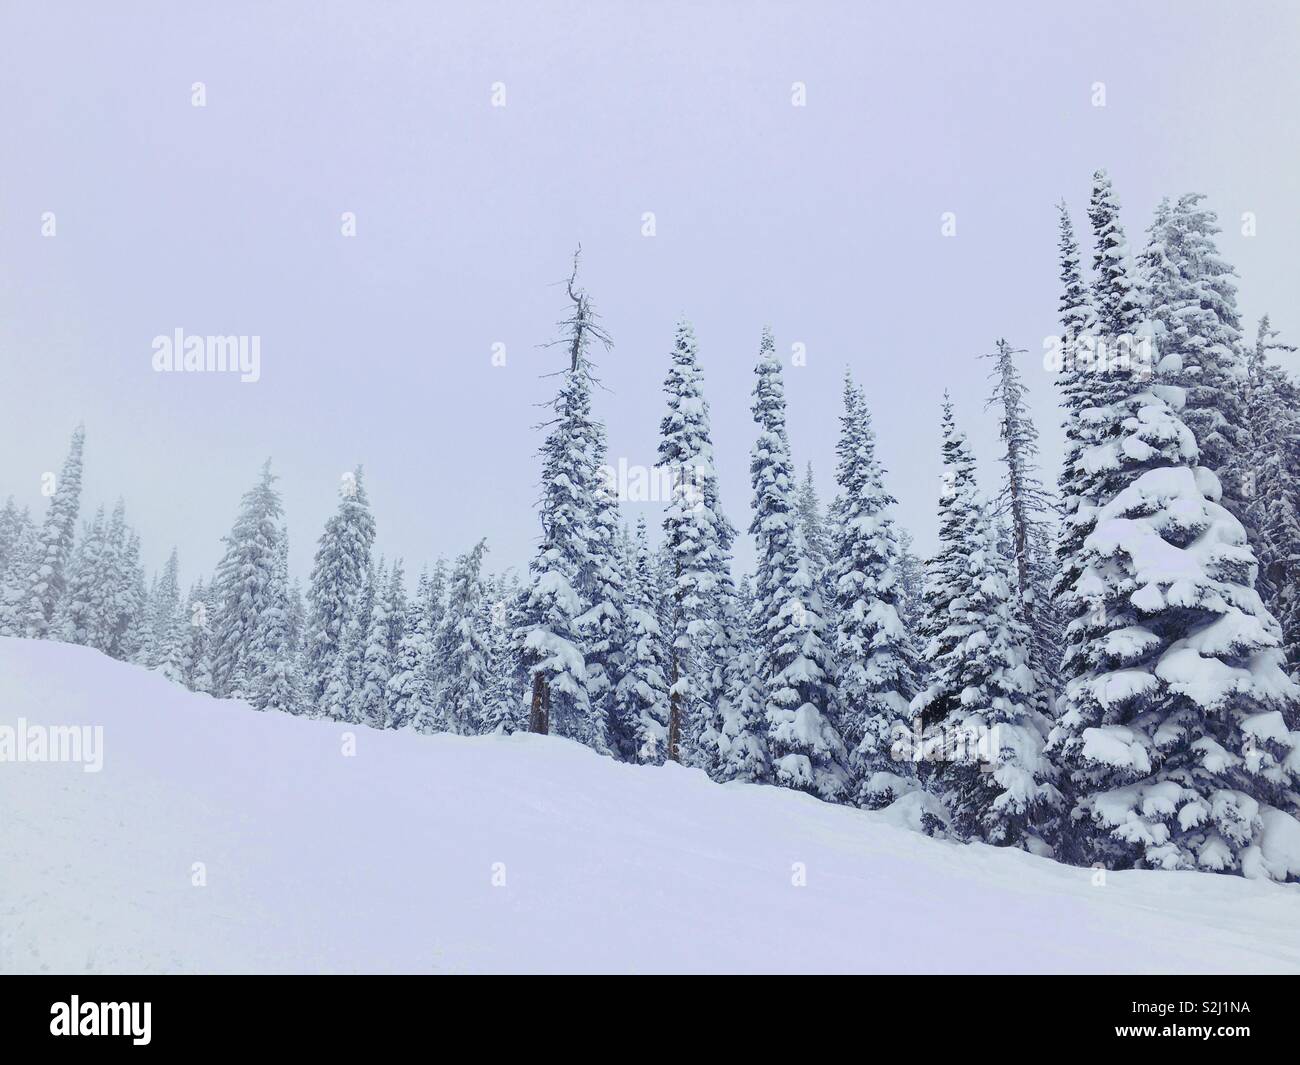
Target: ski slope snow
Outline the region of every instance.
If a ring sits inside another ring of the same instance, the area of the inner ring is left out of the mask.
[[[102,725],[102,764],[0,762],[0,971],[19,972],[903,972],[1161,972],[1300,971],[1300,888],[1201,873],[1093,873],[1015,851],[934,841],[905,827],[901,812],[866,813],[771,787],[713,784],[698,770],[621,765],[565,740],[533,736],[463,738],[377,731],[273,714],[187,692],[162,678],[80,647],[0,638],[0,726]]]

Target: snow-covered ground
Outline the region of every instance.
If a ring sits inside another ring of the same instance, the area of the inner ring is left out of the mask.
[[[1065,972],[1300,971],[1300,888],[1197,873],[1121,872],[1094,886],[1092,874],[1017,852],[936,842],[894,823],[891,815],[859,812],[775,788],[713,784],[696,770],[623,766],[566,741],[534,736],[464,738],[355,730],[355,755],[344,754],[346,726],[253,712],[241,704],[191,694],[154,675],[75,646],[0,639],[0,725],[103,725],[103,769],[86,773],[80,764],[0,763],[0,970],[25,972],[246,971],[710,971]]]

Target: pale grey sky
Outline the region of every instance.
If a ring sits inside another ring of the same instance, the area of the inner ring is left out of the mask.
[[[40,474],[58,467],[75,423],[88,428],[84,514],[122,494],[154,567],[178,544],[186,581],[215,564],[241,495],[269,454],[281,476],[297,571],[303,575],[343,470],[365,461],[382,551],[418,565],[489,536],[493,567],[526,564],[536,532],[537,420],[560,357],[541,348],[566,308],[558,281],[578,240],[584,245],[583,279],[617,345],[600,363],[612,457],[652,464],[674,320],[691,317],[701,344],[727,512],[741,529],[748,523],[751,373],[762,325],[771,324],[781,351],[805,344],[808,365],[786,369],[795,460],[813,460],[824,497],[830,495],[841,375],[846,363],[866,386],[900,516],[926,551],[933,546],[940,394],[948,385],[991,485],[998,451],[994,421],[983,414],[987,366],[976,359],[1002,334],[1021,348],[1052,482],[1060,453],[1053,387],[1041,364],[1042,339],[1056,329],[1056,200],[1067,197],[1082,232],[1091,171],[1108,166],[1137,239],[1160,195],[1202,190],[1225,224],[1220,247],[1241,273],[1241,305],[1250,324],[1266,309],[1292,340],[1300,339],[1297,103],[1300,99],[1300,6],[1286,3],[803,3],[170,4],[8,3],[0,9],[0,367],[0,492],[40,506]],[[151,341],[174,331],[261,336],[261,381],[152,372]],[[957,236],[941,237],[942,213],[956,212]],[[793,82],[807,84],[807,106],[791,106]],[[340,215],[356,215],[357,237],[341,236]],[[1256,213],[1257,236],[1241,236],[1244,211]],[[506,107],[490,106],[493,83],[505,83]],[[192,83],[205,83],[206,107],[191,106]],[[42,236],[43,213],[54,212],[57,236]],[[656,235],[642,236],[643,213],[655,212]],[[1093,106],[1094,82],[1105,83],[1106,106]],[[506,345],[506,366],[490,362],[496,342]]]

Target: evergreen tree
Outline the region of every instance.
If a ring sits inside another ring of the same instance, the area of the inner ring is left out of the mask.
[[[1101,378],[1092,356],[1096,343],[1097,323],[1089,292],[1081,275],[1079,250],[1066,204],[1059,204],[1060,220],[1060,279],[1062,287],[1058,308],[1062,328],[1057,381],[1066,417],[1064,423],[1065,451],[1061,474],[1058,483],[1063,525],[1058,537],[1058,558],[1077,547],[1077,538],[1071,534],[1071,522],[1082,517],[1075,512],[1083,497],[1083,487],[1086,474],[1081,457],[1093,442],[1093,432],[1087,413],[1093,406],[1093,388]]]
[[[1181,385],[1187,393],[1180,417],[1196,437],[1201,464],[1215,472],[1225,490],[1220,502],[1241,521],[1247,509],[1240,488],[1244,471],[1237,464],[1242,452],[1242,387],[1247,373],[1232,268],[1220,256],[1213,237],[1220,232],[1215,214],[1201,205],[1202,194],[1186,194],[1173,203],[1163,202],[1149,231],[1149,244],[1142,258],[1162,380]]]
[[[257,632],[264,612],[271,607],[282,506],[268,459],[264,465],[258,483],[243,496],[239,513],[230,533],[224,539],[226,548],[214,580],[219,604],[215,622],[214,645],[214,694],[242,698],[257,690],[262,665],[253,655]]]
[[[387,686],[390,728],[404,728],[432,711],[432,694],[430,678],[432,647],[431,613],[429,607],[431,593],[429,573],[425,571],[420,575],[415,596],[407,606],[404,630],[397,649],[394,667]]]
[[[843,798],[849,785],[846,750],[833,714],[833,691],[824,636],[823,605],[811,575],[798,530],[790,447],[786,429],[784,386],[772,336],[765,329],[756,370],[753,413],[760,432],[751,457],[754,517],[749,531],[755,536],[758,564],[755,617],[760,643],[760,674],[764,687],[767,748],[774,782],[834,801]]]
[[[304,668],[307,700],[312,707],[319,707],[334,676],[335,659],[340,651],[346,618],[350,605],[359,593],[370,565],[376,529],[363,482],[363,469],[359,465],[352,474],[343,478],[337,510],[327,522],[316,551],[307,595],[308,612]]]
[[[1135,866],[1236,871],[1282,879],[1296,874],[1269,844],[1270,837],[1300,831],[1287,810],[1294,808],[1297,735],[1287,725],[1300,692],[1282,671],[1281,632],[1255,590],[1257,564],[1240,523],[1218,502],[1222,489],[1215,473],[1201,464],[1195,435],[1181,419],[1186,389],[1162,382],[1154,386],[1139,367],[1116,364],[1099,378],[1088,419],[1093,443],[1082,452],[1072,514],[1060,550],[1059,596],[1069,620],[1064,670],[1067,680],[1049,749],[1067,774],[1073,805],[1060,849],[1066,858],[1120,868]],[[1128,295],[1127,279],[1118,275],[1098,278],[1097,304],[1117,305]],[[1094,211],[1094,224],[1114,234],[1118,220]]]
[[[388,689],[395,665],[398,640],[394,642],[395,621],[401,621],[402,604],[398,602],[393,586],[396,582],[400,591],[401,571],[400,562],[395,563],[392,575],[381,560],[374,577],[358,687],[354,694],[355,702],[353,721],[375,728],[387,728],[389,723]]]
[[[0,635],[14,636],[21,634],[22,595],[29,575],[36,566],[39,544],[37,536],[38,530],[25,507],[12,522],[5,554],[4,565],[0,572]]]
[[[482,561],[487,549],[486,540],[481,540],[470,550],[457,559],[450,582],[448,603],[442,626],[435,637],[434,656],[445,665],[445,681],[435,700],[451,732],[462,735],[478,734],[483,723],[490,680],[488,672],[490,654],[485,623]],[[431,731],[427,724],[423,731]]]
[[[124,501],[119,499],[110,518],[107,532],[111,587],[110,598],[110,618],[112,634],[106,653],[122,661],[136,661],[143,636],[142,622],[147,594],[144,581],[144,572],[140,557],[140,543],[138,535],[126,523]]]
[[[53,628],[54,636],[65,642],[91,647],[107,653],[113,640],[112,593],[114,585],[113,563],[108,542],[107,521],[104,509],[100,506],[91,522],[84,527],[69,565],[65,593],[60,599]]]
[[[212,689],[212,660],[210,642],[211,627],[209,619],[210,613],[215,607],[210,590],[200,578],[191,587],[185,599],[183,615],[184,634],[183,641],[183,683],[192,691],[210,693]]]
[[[761,646],[755,635],[755,606],[752,579],[746,575],[739,583],[729,605],[723,626],[733,635],[733,651],[727,660],[725,672],[727,711],[721,723],[717,779],[756,782],[771,780],[772,772],[767,749],[766,693],[761,677]]]
[[[945,391],[942,413],[942,471],[938,512],[939,550],[925,564],[924,610],[919,632],[923,641],[922,660],[929,671],[955,654],[961,635],[950,626],[954,606],[965,592],[967,559],[974,537],[973,524],[979,513],[974,457],[964,434],[956,426],[949,397]],[[922,725],[927,727],[941,723],[960,707],[960,690],[927,676],[927,687],[913,699],[912,712],[920,715]]]
[[[519,653],[518,630],[522,618],[523,592],[512,572],[508,577],[499,578],[492,583],[485,604],[487,617],[489,682],[486,696],[482,732],[504,734],[523,731],[528,723],[523,714],[523,698],[528,686],[527,670]]]
[[[340,638],[333,658],[328,685],[319,705],[319,712],[324,716],[341,722],[360,723],[358,698],[362,682],[376,575],[373,563],[363,572],[360,585],[345,606]]]
[[[625,760],[657,764],[666,756],[668,724],[668,685],[663,666],[663,641],[656,612],[654,578],[645,522],[643,517],[638,523],[635,548],[635,565],[629,585],[623,660],[625,667],[617,692],[617,718],[623,724],[620,733],[628,737],[627,749],[621,752]]]
[[[697,764],[716,772],[719,762],[719,743],[729,711],[724,680],[730,634],[723,620],[735,596],[730,574],[730,556],[735,530],[721,513],[708,404],[704,397],[697,343],[690,323],[682,319],[676,328],[669,372],[664,383],[668,409],[660,424],[659,465],[670,477],[673,488],[664,516],[665,585],[668,615],[662,628],[668,643],[669,716],[666,759]]]
[[[1293,673],[1300,668],[1300,388],[1281,367],[1268,363],[1269,351],[1295,352],[1295,346],[1279,342],[1266,314],[1261,320],[1250,359],[1242,404],[1245,422],[1243,435],[1242,486],[1247,505],[1245,522],[1258,555],[1259,571],[1257,587],[1267,607],[1281,625],[1288,666]]]
[[[180,596],[178,553],[174,547],[151,594],[148,608],[145,615],[147,622],[142,648],[144,664],[159,671],[170,680],[182,684],[184,677],[184,645],[187,638],[188,618],[183,614]]]
[[[799,525],[814,582],[818,587],[827,606],[833,609],[834,592],[827,578],[827,571],[832,549],[826,520],[822,512],[815,485],[812,463],[807,462],[804,478],[800,485],[796,506],[799,518]]]
[[[913,663],[914,668],[919,668],[919,651],[917,641],[924,610],[924,566],[913,550],[913,537],[909,531],[900,527],[897,532],[898,556],[896,567],[898,592],[897,610],[906,632],[910,659]]]
[[[11,495],[6,501],[4,508],[0,510],[0,611],[3,607],[2,593],[4,589],[3,578],[8,571],[10,563],[29,534],[31,527],[30,512],[25,508],[20,510]]]
[[[592,369],[590,346],[594,340],[609,346],[609,338],[600,326],[587,294],[576,288],[577,255],[567,289],[574,311],[561,325],[564,337],[555,343],[564,345],[570,358],[556,397],[550,405],[554,417],[542,450],[543,464],[540,509],[542,537],[530,566],[531,584],[524,617],[523,650],[530,673],[529,732],[554,733],[576,740],[603,752],[607,751],[606,720],[590,702],[583,639],[578,622],[591,605],[581,595],[583,580],[591,565],[590,547],[596,504],[596,459],[601,438],[591,413]]]
[[[275,561],[267,596],[267,606],[259,615],[251,655],[255,664],[251,703],[257,710],[274,710],[294,714],[301,713],[302,679],[300,669],[300,652],[292,626],[292,609],[288,568],[288,532],[281,527],[276,540]]]
[[[1056,692],[1061,648],[1061,624],[1050,596],[1050,584],[1054,571],[1053,551],[1055,504],[1043,485],[1037,471],[1038,434],[1024,401],[1025,390],[1013,358],[1016,353],[1003,338],[990,356],[996,364],[991,376],[995,384],[987,405],[998,412],[1000,433],[1005,449],[1002,460],[1007,472],[994,512],[1007,521],[1011,538],[1016,616],[1030,636],[1029,665],[1035,675],[1035,704],[1042,713],[1050,710],[1049,693]]]
[[[625,591],[621,551],[619,546],[616,487],[608,476],[606,436],[603,425],[592,421],[592,437],[597,468],[601,473],[593,484],[591,520],[586,563],[579,571],[578,594],[588,609],[574,621],[580,636],[587,669],[587,684],[590,713],[604,733],[606,747],[615,752],[614,723],[617,712],[617,688],[622,678],[623,662]]]
[[[835,522],[829,570],[834,595],[836,686],[842,726],[858,788],[857,801],[871,808],[883,807],[913,787],[909,763],[895,760],[892,749],[898,730],[910,731],[910,703],[917,685],[908,635],[899,614],[901,598],[898,568],[901,549],[888,508],[896,502],[883,486],[883,470],[875,455],[875,438],[864,394],[845,373],[836,480],[840,491],[834,504]]]
[[[18,611],[13,630],[8,634],[45,639],[66,581],[66,568],[73,551],[80,500],[85,428],[79,425],[73,435],[69,452],[59,475],[36,543],[34,563],[22,577],[18,598]]]

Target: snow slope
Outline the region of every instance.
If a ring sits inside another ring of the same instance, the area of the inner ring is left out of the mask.
[[[620,765],[566,741],[535,736],[465,738],[356,730],[356,756],[342,754],[344,726],[268,714],[187,692],[154,675],[77,647],[0,638],[0,724],[103,724],[105,762],[97,774],[74,764],[0,763],[0,969],[21,972],[226,971],[959,971],[1300,971],[1300,889],[1210,874],[1145,872],[1111,874],[1097,887],[1091,873],[1016,852],[935,842],[875,814],[830,805],[778,788],[713,784],[698,771]],[[191,884],[195,862],[205,863],[206,887]],[[804,863],[807,886],[794,886],[795,863]]]

